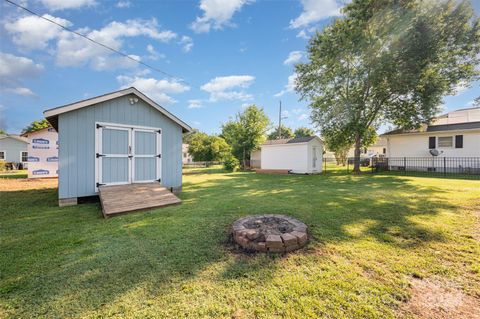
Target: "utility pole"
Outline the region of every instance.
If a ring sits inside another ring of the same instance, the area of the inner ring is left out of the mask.
[[[278,139],[281,139],[281,122],[282,118],[281,114],[282,110],[281,110],[282,108],[281,101],[279,101],[279,120],[278,135]]]

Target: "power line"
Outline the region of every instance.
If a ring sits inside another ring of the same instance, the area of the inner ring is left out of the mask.
[[[150,65],[122,52],[104,44],[93,39],[83,34],[69,28],[55,21],[45,17],[25,7],[10,0],[4,0],[4,1],[13,5],[29,13],[49,22],[54,24],[63,29],[74,34],[84,38],[93,43],[103,47],[104,48],[118,54],[135,62],[146,67],[162,74],[168,77],[185,83],[186,84],[190,84],[183,80],[178,78],[175,76],[155,67]]]

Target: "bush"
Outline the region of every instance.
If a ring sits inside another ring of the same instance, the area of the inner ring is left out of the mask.
[[[6,169],[6,162],[4,160],[0,160],[0,171],[5,171]]]
[[[224,159],[224,161],[223,165],[225,170],[230,172],[234,172],[239,166],[239,162],[238,159],[233,156],[228,156],[228,157]]]

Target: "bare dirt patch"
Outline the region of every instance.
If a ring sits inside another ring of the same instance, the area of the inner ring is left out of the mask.
[[[444,319],[460,318],[465,319],[480,319],[480,299],[465,294],[461,289],[450,282],[444,280],[428,279],[423,280],[417,279],[413,279],[411,283],[411,299],[402,307],[399,318],[410,315],[417,318]]]
[[[11,178],[0,178],[0,191],[4,192],[9,191],[17,191],[38,189],[57,188],[58,186],[58,179],[54,178],[49,178],[31,179],[25,178],[21,179]]]

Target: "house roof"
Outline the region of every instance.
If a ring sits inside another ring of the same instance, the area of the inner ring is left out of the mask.
[[[14,134],[2,134],[1,136],[0,134],[0,139],[10,138],[23,142],[28,143],[28,139],[24,137]]]
[[[390,135],[405,134],[412,133],[431,132],[452,131],[461,130],[480,129],[480,122],[466,122],[464,123],[447,124],[437,125],[432,125],[424,126],[423,128],[415,130],[410,130],[396,129],[382,134],[383,136]]]
[[[192,128],[171,113],[134,87],[129,88],[109,93],[77,102],[49,109],[43,112],[45,117],[56,130],[58,130],[58,115],[106,101],[131,94],[133,94],[145,102],[182,127],[183,132],[190,132]]]
[[[321,141],[317,136],[311,136],[307,137],[303,137],[286,139],[269,140],[265,141],[262,145],[270,145],[289,144],[302,143],[306,143],[314,139],[318,139]]]

